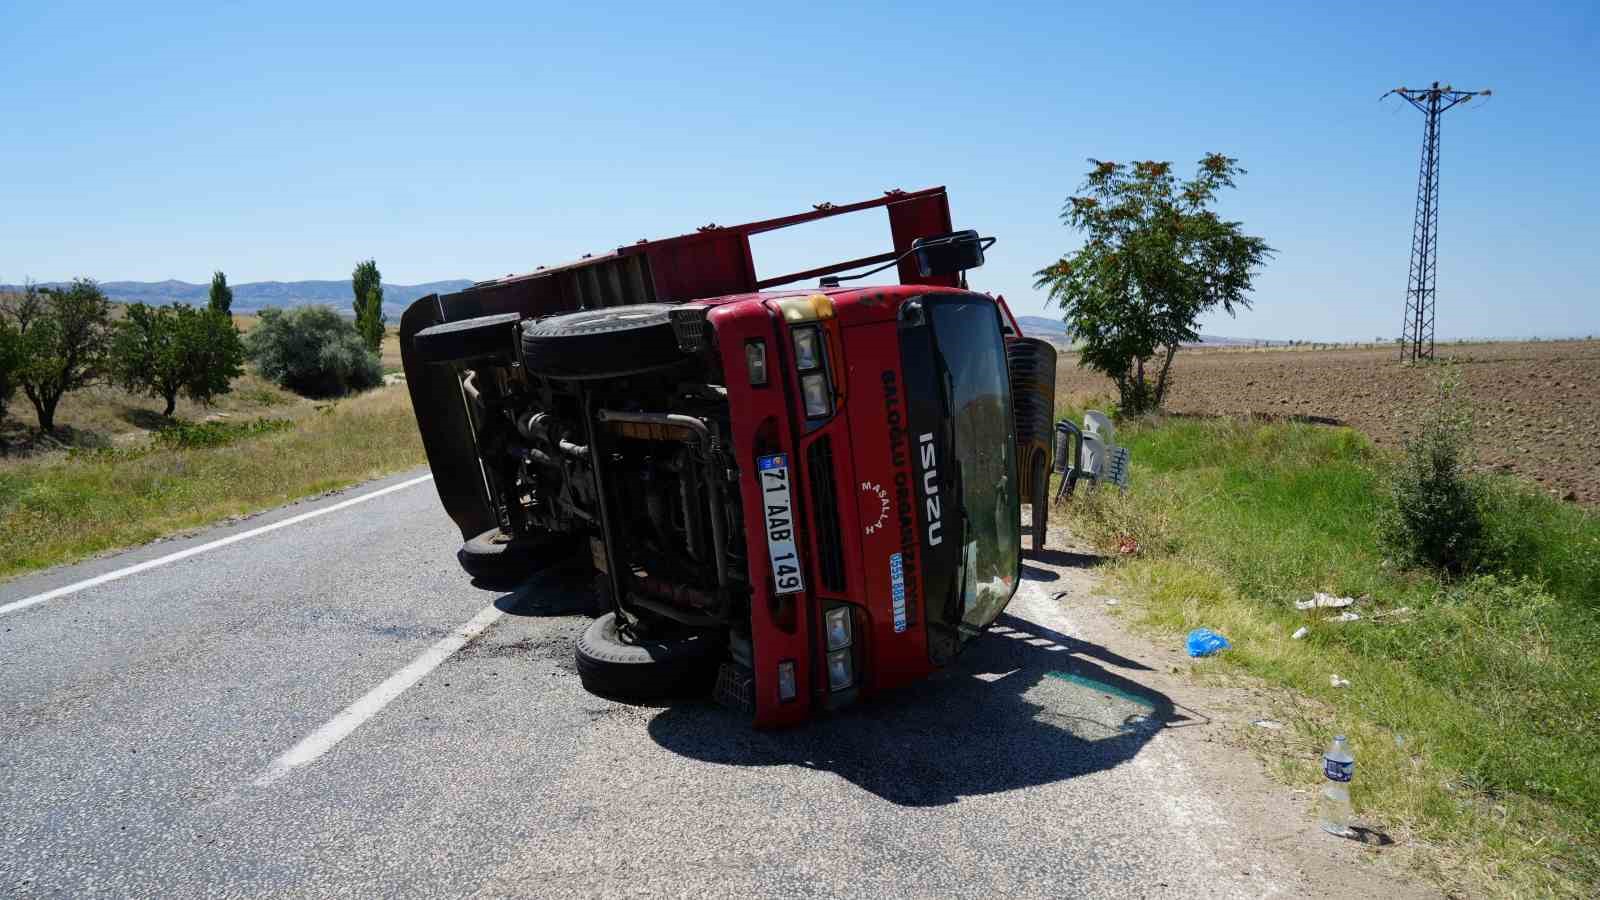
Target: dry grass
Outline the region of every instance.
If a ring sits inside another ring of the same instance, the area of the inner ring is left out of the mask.
[[[393,324],[385,330],[385,336],[380,348],[380,364],[385,375],[402,370],[398,332],[398,326]]]
[[[79,448],[131,447],[146,441],[151,433],[166,423],[162,416],[163,400],[132,394],[110,385],[99,385],[65,394],[57,411],[58,440],[41,444],[34,433],[34,409],[20,393],[9,404],[7,417],[0,425],[0,472],[32,453],[59,444]],[[315,413],[316,403],[284,390],[252,373],[234,379],[232,391],[208,406],[180,397],[174,414],[177,419],[198,420],[218,414],[234,420],[265,416],[296,419]]]
[[[425,461],[405,386],[395,385],[331,403],[314,404],[295,398],[289,403],[253,408],[249,399],[239,395],[240,410],[266,409],[265,415],[295,420],[291,429],[245,439],[228,446],[203,448],[121,447],[50,454],[0,465],[0,578],[137,544],[236,515],[249,513],[421,464]]]
[[[156,433],[175,424],[162,416],[163,402],[103,384],[66,394],[56,412],[57,434],[43,438],[36,433],[33,409],[19,393],[0,425],[0,578],[132,545],[425,463],[405,385],[399,384],[338,401],[314,401],[285,390],[251,372],[233,381],[232,390],[207,406],[180,397],[174,415],[180,422],[212,421],[237,439],[225,446],[188,447],[155,440]],[[397,330],[388,330],[381,359],[385,372],[400,370]],[[232,316],[241,333],[254,329],[260,319],[251,313]],[[249,424],[271,418],[273,429],[251,429]]]
[[[160,416],[165,402],[151,397],[132,394],[115,386],[102,384],[65,394],[56,413],[57,435],[41,441],[35,431],[35,412],[20,391],[11,399],[5,419],[0,420],[0,471],[40,454],[68,448],[130,448],[148,443],[151,433],[168,423]],[[246,374],[233,381],[232,390],[207,406],[180,397],[174,412],[175,419],[195,421],[217,416],[233,420],[267,417],[297,420],[314,414],[325,403],[298,396],[248,370]],[[389,328],[379,355],[383,373],[400,372],[401,368],[397,327]],[[233,314],[234,323],[245,334],[260,321],[255,314]],[[119,316],[123,307],[115,304],[114,311]]]

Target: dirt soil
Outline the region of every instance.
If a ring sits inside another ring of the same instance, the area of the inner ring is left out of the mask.
[[[1358,813],[1352,840],[1328,835],[1317,825],[1317,787],[1302,778],[1306,763],[1319,758],[1322,748],[1296,736],[1287,693],[1246,676],[1224,674],[1215,660],[1191,659],[1181,649],[1181,638],[1166,640],[1130,628],[1124,618],[1130,608],[1103,592],[1096,551],[1061,527],[1050,533],[1049,550],[1024,552],[1024,578],[1059,577],[1049,586],[1071,626],[1069,634],[1134,662],[1141,686],[1169,697],[1177,714],[1161,733],[1169,741],[1146,748],[1153,760],[1165,752],[1182,759],[1182,767],[1206,773],[1210,796],[1230,828],[1240,836],[1239,852],[1227,863],[1264,877],[1256,896],[1424,898],[1446,896],[1440,887],[1457,881],[1457,873],[1445,870],[1430,846],[1414,841],[1408,831]],[[1192,884],[1192,895],[1218,895],[1230,892],[1221,885]],[[1420,873],[1432,871],[1441,884],[1430,883]]]
[[[1600,505],[1600,340],[1440,345],[1435,356],[1457,363],[1472,405],[1478,436],[1474,455],[1479,467],[1514,473],[1539,484],[1554,496],[1589,505]],[[1177,356],[1167,408],[1174,413],[1324,418],[1347,424],[1367,434],[1381,447],[1399,448],[1432,401],[1431,367],[1402,365],[1393,348],[1311,350],[1275,349],[1186,349]],[[1076,367],[1077,355],[1063,352],[1057,387],[1063,400],[1079,403],[1116,395],[1113,383],[1100,375]]]

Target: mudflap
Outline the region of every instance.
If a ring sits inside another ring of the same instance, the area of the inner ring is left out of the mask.
[[[472,423],[456,369],[450,365],[422,363],[416,354],[413,339],[420,330],[445,321],[438,295],[428,295],[412,303],[401,316],[399,335],[403,368],[418,428],[441,503],[460,530],[464,541],[498,526],[493,501],[479,462]]]

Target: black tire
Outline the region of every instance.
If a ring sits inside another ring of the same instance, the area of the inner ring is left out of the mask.
[[[1053,440],[1052,423],[1056,381],[1055,372],[1057,353],[1053,346],[1041,340],[1030,338],[1020,338],[1007,343],[1007,357],[1013,397],[1014,424],[1018,443],[1023,446]]]
[[[1033,552],[1037,553],[1045,549],[1047,537],[1049,508],[1048,503],[1050,471],[1043,453],[1034,455],[1031,473],[1031,540]]]
[[[507,313],[438,324],[418,332],[411,340],[416,357],[424,363],[453,363],[493,357],[512,358],[515,352],[516,324],[522,317],[516,313]]]
[[[479,586],[494,589],[510,589],[518,586],[536,573],[572,558],[577,548],[577,540],[566,536],[548,536],[536,538],[516,538],[507,536],[495,528],[467,540],[458,551],[457,558],[463,568]]]
[[[708,689],[723,647],[711,631],[685,631],[679,637],[641,640],[635,643],[625,643],[618,634],[615,612],[610,612],[594,620],[577,642],[575,654],[580,679],[586,690],[599,695],[624,699],[654,699]]]
[[[684,359],[668,316],[672,304],[646,303],[575,312],[523,323],[521,330],[524,364],[529,372],[551,376],[579,378],[614,376],[649,370]]]

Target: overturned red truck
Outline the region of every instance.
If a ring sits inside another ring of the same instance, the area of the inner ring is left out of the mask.
[[[402,354],[417,421],[443,505],[465,538],[457,559],[485,586],[506,587],[556,564],[593,566],[599,616],[577,642],[577,665],[587,689],[618,697],[651,697],[700,683],[763,726],[789,724],[921,677],[949,661],[998,617],[1019,584],[1022,532],[1043,545],[1056,351],[1048,343],[1025,337],[1002,299],[967,290],[965,271],[980,265],[991,239],[953,230],[945,189],[933,187],[734,227],[713,227],[417,300],[401,319]],[[772,278],[757,275],[750,236],[835,215],[886,210],[891,250]],[[847,282],[893,267],[900,284],[856,288]],[[1023,503],[1032,505],[1031,527],[1020,524]],[[772,290],[816,279],[818,288]]]

